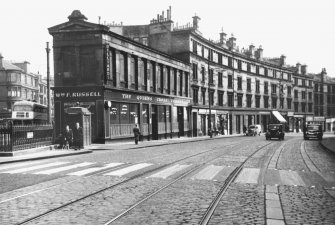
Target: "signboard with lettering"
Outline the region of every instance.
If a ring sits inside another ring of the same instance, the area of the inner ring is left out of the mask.
[[[123,101],[136,102],[152,103],[159,104],[170,104],[178,106],[187,106],[191,104],[191,100],[190,98],[172,97],[166,96],[162,97],[158,96],[144,95],[132,93],[126,93],[113,91],[109,91],[107,95],[109,100]]]
[[[71,87],[73,88],[65,87],[55,87],[54,90],[54,97],[56,100],[60,100],[62,99],[66,100],[69,99],[73,100],[78,99],[97,98],[101,98],[103,97],[103,93],[102,88],[98,87],[87,87],[77,88]]]

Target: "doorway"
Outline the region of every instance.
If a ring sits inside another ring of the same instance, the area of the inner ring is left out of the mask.
[[[193,137],[197,137],[197,112],[193,112]]]
[[[183,107],[177,107],[177,115],[178,113],[177,117],[178,125],[179,132],[179,136],[184,136],[184,114]]]
[[[158,140],[158,120],[157,105],[152,105],[152,111],[151,115],[152,121],[152,139],[154,140]]]

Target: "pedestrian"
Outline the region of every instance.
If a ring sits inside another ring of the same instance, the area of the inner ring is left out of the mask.
[[[66,125],[65,130],[63,134],[63,150],[64,148],[68,149],[72,146],[73,138],[73,133],[69,126],[70,125]]]
[[[140,131],[137,124],[135,124],[135,128],[134,126],[133,131],[135,139],[135,143],[137,146],[140,136]]]
[[[83,130],[81,126],[80,128],[80,123],[78,122],[76,122],[75,127],[73,131],[73,145],[76,151],[77,149],[80,150],[83,146]]]

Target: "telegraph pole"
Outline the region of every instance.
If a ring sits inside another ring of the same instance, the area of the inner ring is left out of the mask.
[[[51,115],[50,100],[50,76],[49,59],[49,52],[50,54],[49,42],[46,42],[46,46],[47,60],[47,111],[48,109],[47,115],[47,119],[49,124],[51,124],[51,117],[50,113]]]
[[[210,75],[211,77],[210,72],[210,50],[208,50],[208,93],[209,105],[209,109],[208,126],[208,133],[211,139],[213,134],[212,134],[211,117],[211,100],[210,83]]]

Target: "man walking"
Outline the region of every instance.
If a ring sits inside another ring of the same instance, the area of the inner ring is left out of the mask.
[[[137,146],[139,139],[140,135],[140,131],[137,124],[135,124],[135,128],[134,126],[133,131],[135,139],[135,143]]]
[[[79,122],[76,122],[74,130],[73,130],[74,148],[80,150],[81,147],[83,147],[83,133],[82,126],[81,128]]]

